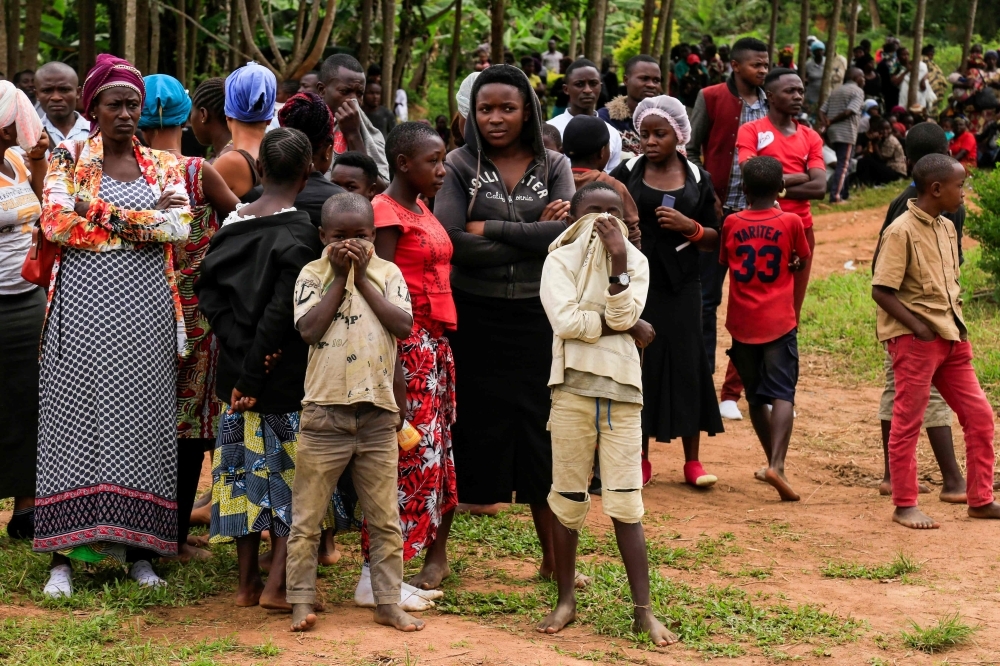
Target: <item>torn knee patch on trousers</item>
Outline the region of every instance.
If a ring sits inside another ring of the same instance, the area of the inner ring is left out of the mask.
[[[562,493],[552,488],[547,498],[548,505],[562,525],[569,529],[578,530],[582,528],[590,508],[591,501],[588,493],[572,492]],[[581,497],[578,501],[566,496]]]
[[[614,489],[605,487],[602,493],[602,506],[605,514],[623,523],[636,523],[640,522],[644,513],[644,507],[641,495],[641,489]]]

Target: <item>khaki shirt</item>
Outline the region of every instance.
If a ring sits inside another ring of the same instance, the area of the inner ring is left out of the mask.
[[[916,199],[910,199],[907,205],[908,211],[899,216],[883,233],[873,274],[872,285],[892,288],[904,306],[924,321],[943,339],[958,341],[967,330],[962,318],[959,280],[959,264],[956,232],[952,222],[941,216],[933,218],[916,206]],[[913,332],[879,307],[877,317],[877,336],[882,341]]]

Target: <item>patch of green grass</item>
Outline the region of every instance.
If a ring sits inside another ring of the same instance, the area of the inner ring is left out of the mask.
[[[851,562],[838,562],[828,561],[821,569],[822,576],[832,578],[880,580],[889,580],[903,577],[920,570],[920,565],[903,553],[899,553],[891,563],[876,565],[867,565]]]
[[[839,643],[856,640],[861,634],[864,623],[825,612],[812,605],[791,606],[783,604],[763,605],[753,601],[750,596],[739,588],[711,586],[700,588],[663,577],[655,568],[649,572],[654,613],[688,645],[708,656],[738,656],[745,653],[747,644],[758,648],[779,646],[797,642]],[[577,621],[600,635],[641,643],[641,637],[633,633],[629,585],[623,565],[611,562],[581,563],[578,568],[593,579],[588,587],[577,592]],[[537,622],[549,611],[557,596],[555,583],[547,582],[536,585],[537,593],[460,592],[437,603],[441,612],[489,618],[516,616],[520,622]]]
[[[799,337],[800,348],[803,352],[827,356],[834,361],[837,371],[846,379],[874,384],[882,381],[884,353],[875,336],[876,307],[871,298],[871,269],[865,269],[811,281],[803,309]],[[1000,307],[988,297],[971,298],[990,284],[991,277],[981,269],[979,247],[966,251],[960,279],[964,299],[963,312],[974,351],[973,365],[987,395],[995,406],[1000,406]]]
[[[734,578],[750,578],[758,580],[768,580],[772,575],[772,569],[768,567],[754,567],[743,566],[739,570],[735,571],[720,572],[724,576]]]
[[[811,211],[814,216],[830,213],[843,213],[886,206],[898,196],[901,190],[898,183],[885,186],[856,188],[851,190],[849,200],[843,204],[833,205],[829,203],[829,198],[811,201]]]
[[[945,650],[964,643],[978,628],[965,624],[957,613],[938,620],[937,624],[924,628],[911,620],[912,632],[900,631],[903,642],[907,647],[931,654]]]
[[[229,654],[248,651],[237,644],[235,638],[202,641],[194,645],[180,645],[146,639],[140,635],[135,625],[116,613],[110,612],[83,619],[75,617],[17,620],[6,620],[0,624],[0,662],[8,666],[107,666],[111,664],[118,666],[214,666],[221,663],[215,659]]]
[[[157,563],[157,573],[167,581],[167,585],[156,588],[144,588],[128,578],[124,568],[104,562],[88,567],[77,564],[74,569],[74,596],[69,599],[50,599],[40,594],[48,577],[49,557],[31,552],[30,544],[0,537],[0,603],[12,603],[29,600],[47,609],[120,611],[135,614],[153,606],[180,607],[233,588],[236,580],[237,570],[235,549],[231,546],[213,546],[213,558],[192,566],[169,562]]]

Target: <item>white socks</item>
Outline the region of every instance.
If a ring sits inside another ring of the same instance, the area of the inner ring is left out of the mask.
[[[730,420],[742,420],[743,416],[738,407],[736,402],[731,400],[725,400],[719,403],[719,411],[722,418]]]
[[[157,587],[166,585],[166,581],[161,578],[157,575],[148,561],[140,560],[132,564],[129,573],[129,577],[136,581],[142,587]]]
[[[407,612],[416,612],[428,610],[434,607],[433,601],[443,597],[444,593],[439,590],[422,590],[414,587],[404,582],[401,587],[401,599],[398,605]],[[359,607],[373,608],[376,606],[372,584],[370,567],[364,564],[355,593],[354,600]]]
[[[64,564],[53,567],[50,571],[50,577],[43,590],[44,595],[51,598],[59,598],[64,597],[69,599],[72,595],[72,571],[70,566]]]

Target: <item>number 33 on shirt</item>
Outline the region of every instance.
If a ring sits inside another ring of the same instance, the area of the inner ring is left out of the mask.
[[[726,326],[735,339],[748,344],[761,344],[772,341],[786,334],[796,327],[793,275],[788,266],[793,254],[804,260],[811,255],[802,220],[798,215],[773,208],[765,210],[747,210],[728,216],[723,225],[720,246],[720,263],[727,266],[731,276]]]

